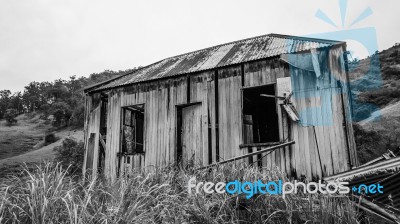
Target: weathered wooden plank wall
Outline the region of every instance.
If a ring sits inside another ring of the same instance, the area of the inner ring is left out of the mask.
[[[293,124],[293,138],[296,142],[293,152],[295,160],[294,171],[298,177],[304,176],[310,179],[330,175],[350,169],[350,161],[348,155],[348,147],[346,143],[346,137],[343,125],[345,121],[343,114],[342,94],[336,81],[330,73],[335,65],[330,64],[330,57],[325,59],[321,65],[323,75],[319,78],[316,77],[315,73],[303,70],[290,66],[290,73],[294,93],[293,97],[297,110],[300,112],[301,120],[300,124]],[[326,54],[320,54],[320,58],[329,55],[327,51]]]
[[[113,180],[117,176],[118,162],[123,167],[134,168],[139,164],[143,167],[163,167],[177,161],[177,104],[183,109],[185,104],[198,103],[191,117],[198,120],[193,130],[192,138],[201,139],[195,153],[204,165],[246,154],[250,152],[262,149],[262,147],[248,147],[240,149],[239,145],[245,143],[243,137],[242,88],[254,87],[276,83],[276,79],[291,76],[294,94],[293,99],[296,109],[302,113],[302,124],[292,123],[279,106],[270,109],[277,110],[280,142],[290,139],[297,141],[295,145],[279,149],[261,159],[261,165],[269,169],[278,168],[292,176],[314,178],[333,174],[350,169],[350,160],[352,165],[357,164],[351,122],[347,121],[345,129],[342,124],[351,113],[343,109],[349,107],[347,95],[341,95],[336,80],[327,73],[333,69],[341,80],[346,78],[346,73],[338,68],[343,50],[341,47],[319,57],[329,57],[321,67],[322,78],[317,79],[315,73],[298,69],[288,65],[277,57],[225,68],[161,80],[137,84],[108,91],[108,114],[105,175]],[[130,166],[116,156],[120,148],[121,107],[145,104],[144,150],[146,154],[130,158]],[[98,133],[100,116],[100,110],[94,109],[93,100],[89,95],[86,102],[89,109],[85,124],[85,133]],[[261,158],[255,155],[252,160],[255,161]],[[324,125],[329,120],[331,125]],[[94,158],[93,167],[97,166]],[[348,131],[348,139],[344,130]],[[89,137],[85,137],[87,145]],[[93,153],[98,153],[96,147]]]

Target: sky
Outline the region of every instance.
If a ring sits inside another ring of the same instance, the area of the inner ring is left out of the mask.
[[[168,57],[224,43],[265,34],[276,33],[291,35],[305,35],[373,27],[376,31],[376,37],[379,50],[384,50],[400,42],[400,1],[394,0],[240,0],[96,0],[0,0],[0,90],[22,91],[29,82],[53,81],[60,78],[67,79],[71,76],[87,76],[107,70],[124,70],[147,65]],[[358,41],[349,40],[348,48],[354,52],[354,57],[364,58],[368,53]],[[349,28],[349,24],[370,7],[372,14]],[[330,24],[316,17],[318,11],[324,12],[337,27]],[[341,20],[340,2],[348,2],[343,27]]]

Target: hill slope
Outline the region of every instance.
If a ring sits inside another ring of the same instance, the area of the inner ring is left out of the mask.
[[[355,134],[360,162],[364,163],[378,157],[389,150],[399,153],[400,139],[400,109],[400,45],[396,45],[388,49],[378,53],[371,57],[362,60],[357,63],[350,64],[350,77],[352,80],[352,91],[355,98],[353,100],[355,118],[362,121],[355,123]]]
[[[36,115],[32,117],[25,115],[20,115],[17,119],[18,121],[16,125],[10,127],[6,126],[5,121],[0,121],[0,177],[4,176],[12,172],[19,171],[20,167],[24,163],[31,165],[37,164],[43,161],[50,161],[54,160],[56,153],[53,149],[57,146],[61,145],[63,140],[70,137],[74,138],[79,141],[83,141],[83,129],[77,129],[65,128],[56,130],[47,122],[40,119],[40,115]],[[43,138],[45,133],[50,131],[55,134],[58,139],[57,141],[51,144],[44,146]]]

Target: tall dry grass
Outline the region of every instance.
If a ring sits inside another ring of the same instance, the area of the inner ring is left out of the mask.
[[[37,167],[34,171],[24,168],[24,175],[11,177],[3,180],[0,189],[0,223],[139,223],[357,223],[357,214],[348,197],[329,197],[318,195],[287,195],[284,200],[281,196],[256,195],[248,200],[241,196],[224,194],[208,194],[188,195],[187,184],[190,178],[194,176],[200,181],[209,181],[214,182],[238,180],[254,181],[260,179],[266,181],[286,178],[277,171],[264,171],[254,167],[238,168],[229,166],[219,167],[209,170],[197,171],[193,169],[176,169],[172,167],[160,170],[144,171],[133,173],[120,179],[115,183],[110,183],[104,180],[94,179],[78,180],[74,177],[68,176],[68,171],[57,164],[48,163]]]

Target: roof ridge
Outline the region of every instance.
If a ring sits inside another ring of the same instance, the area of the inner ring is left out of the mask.
[[[226,43],[220,44],[213,46],[197,50],[181,54],[176,55],[174,56],[168,57],[162,60],[169,59],[177,57],[180,57],[186,55],[192,54],[194,53],[203,51],[212,49],[217,48],[228,45],[230,44],[243,42],[251,39],[255,39],[268,36],[271,34],[263,34],[265,35],[261,35],[253,37],[241,39],[242,40],[233,41]]]
[[[318,38],[303,36],[298,36],[290,35],[280,34],[272,33],[268,35],[282,38],[291,39],[295,39],[305,41],[309,41],[320,42],[324,43],[329,42],[333,44],[341,44],[346,42],[342,41],[327,39]]]

